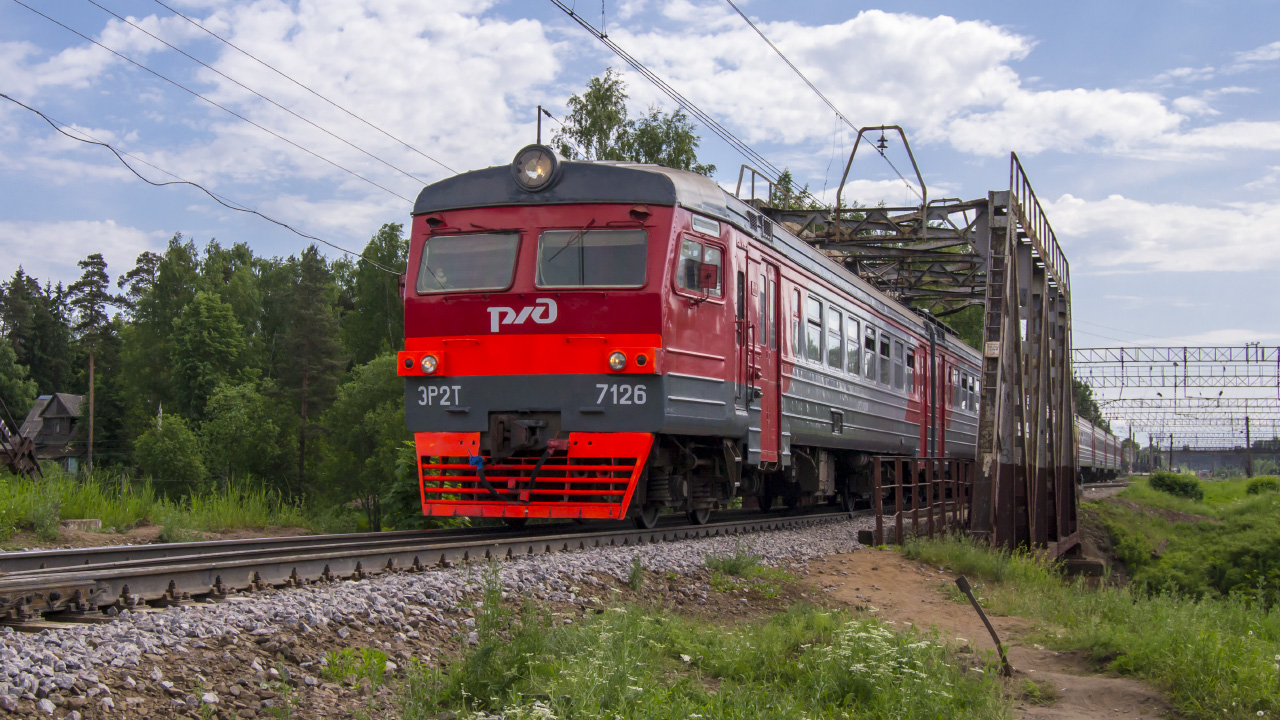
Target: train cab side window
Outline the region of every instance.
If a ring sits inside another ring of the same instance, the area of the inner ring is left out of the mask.
[[[697,294],[705,293],[709,296],[718,298],[723,296],[723,252],[720,248],[710,245],[706,245],[694,239],[686,237],[682,238],[677,269],[677,285],[681,288]],[[703,288],[700,273],[712,271],[702,269],[704,265],[714,268],[714,287]]]
[[[951,372],[950,382],[951,390],[950,406],[954,407],[958,406],[959,394],[959,371],[953,368]]]
[[[806,304],[806,355],[807,359],[814,362],[821,363],[822,359],[821,343],[822,339],[822,302],[815,298],[809,297]]]
[[[802,336],[802,318],[801,320],[802,307],[801,294],[799,290],[794,290],[793,292],[791,337],[792,343],[792,357],[798,359],[803,357]]]
[[[972,383],[972,409],[976,412],[980,410],[980,400],[981,396],[980,389],[980,382],[978,378],[973,378]]]
[[[843,369],[843,348],[844,344],[842,335],[843,325],[843,317],[842,312],[834,308],[828,307],[826,327],[827,327],[827,365],[838,370]]]
[[[967,375],[961,374],[959,386],[959,404],[962,409],[968,410],[968,387],[967,385],[968,379]]]
[[[916,391],[915,380],[915,370],[914,366],[916,361],[915,348],[907,348],[905,371],[906,373],[906,387],[908,394],[914,395]]]
[[[744,341],[743,337],[744,323],[747,299],[746,294],[746,278],[744,272],[740,271],[737,273],[736,308],[736,319],[735,328],[737,345],[742,346]]]
[[[876,332],[874,327],[869,324],[865,325],[864,344],[864,372],[867,379],[874,382],[877,376],[876,365]]]
[[[893,340],[893,384],[894,388],[900,390],[904,389],[904,368],[905,352],[904,345],[901,341]]]
[[[861,374],[861,354],[859,346],[860,333],[858,320],[850,316],[848,320],[846,340],[847,344],[847,359],[848,365],[847,369],[850,374],[856,376]]]
[[[879,344],[880,353],[879,382],[887,386],[890,384],[891,367],[890,362],[890,338],[886,332],[880,332],[880,346]]]
[[[758,291],[759,303],[758,320],[761,326],[759,331],[755,339],[756,344],[763,347],[768,344],[767,339],[769,335],[769,326],[767,295],[767,287],[765,275],[761,274],[758,278]]]
[[[767,306],[768,346],[772,349],[777,350],[779,346],[778,341],[779,331],[777,317],[778,291],[778,282],[771,280],[768,285]]]

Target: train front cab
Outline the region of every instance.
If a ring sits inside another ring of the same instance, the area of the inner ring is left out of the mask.
[[[415,435],[424,515],[523,518],[624,518],[662,419],[661,371],[663,364],[659,287],[663,278],[672,208],[628,205],[493,207],[442,211],[414,217],[409,265],[413,270],[406,292],[406,346],[400,354],[399,373],[406,378],[406,422]]]

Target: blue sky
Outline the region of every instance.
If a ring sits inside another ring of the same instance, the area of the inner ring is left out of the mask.
[[[738,4],[856,125],[903,124],[934,196],[978,197],[1007,183],[1009,150],[1018,151],[1072,262],[1076,345],[1278,343],[1276,286],[1280,271],[1280,110],[1275,101],[1280,69],[1280,5],[1274,2],[895,3],[890,10],[849,2],[751,0]],[[154,164],[345,247],[359,249],[383,222],[405,221],[416,190],[449,171],[204,33],[152,0],[94,0],[360,148],[348,146],[161,45],[85,0],[22,0],[28,5],[381,186],[381,190],[103,51],[14,2],[0,3],[0,91]],[[534,136],[534,105],[543,104],[560,117],[566,99],[595,74],[625,65],[547,1],[321,0],[236,2],[173,0],[165,3],[440,162],[459,171],[505,162]],[[127,271],[140,251],[159,248],[176,230],[199,241],[247,242],[262,254],[297,254],[306,241],[255,218],[225,210],[191,188],[145,186],[103,150],[64,139],[26,110],[5,102],[0,105],[0,275],[7,277],[20,265],[42,279],[73,281],[77,259],[103,251],[114,275]],[[722,0],[605,0],[609,36],[778,166],[786,166],[816,191],[832,194],[853,136]],[[846,193],[866,203],[901,204],[910,197],[885,162],[858,162]],[[701,155],[719,167],[718,180],[732,186],[743,158],[706,131]],[[640,77],[627,73],[634,113],[669,101]],[[598,26],[601,3],[582,0],[577,9]]]

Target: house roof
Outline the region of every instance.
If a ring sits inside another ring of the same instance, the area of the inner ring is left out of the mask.
[[[20,430],[22,436],[33,439],[40,451],[47,451],[50,447],[65,448],[72,440],[76,431],[76,422],[81,415],[84,396],[65,393],[56,394],[39,396],[24,421]],[[69,421],[64,423],[59,420]]]

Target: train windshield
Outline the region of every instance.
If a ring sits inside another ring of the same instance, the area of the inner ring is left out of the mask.
[[[511,285],[517,255],[518,235],[513,233],[442,236],[429,238],[424,248],[415,288],[420,294],[460,291],[483,291],[504,290]]]
[[[537,286],[545,288],[584,287],[639,287],[645,283],[647,248],[647,234],[643,229],[614,230],[547,231],[541,234],[538,247]]]

